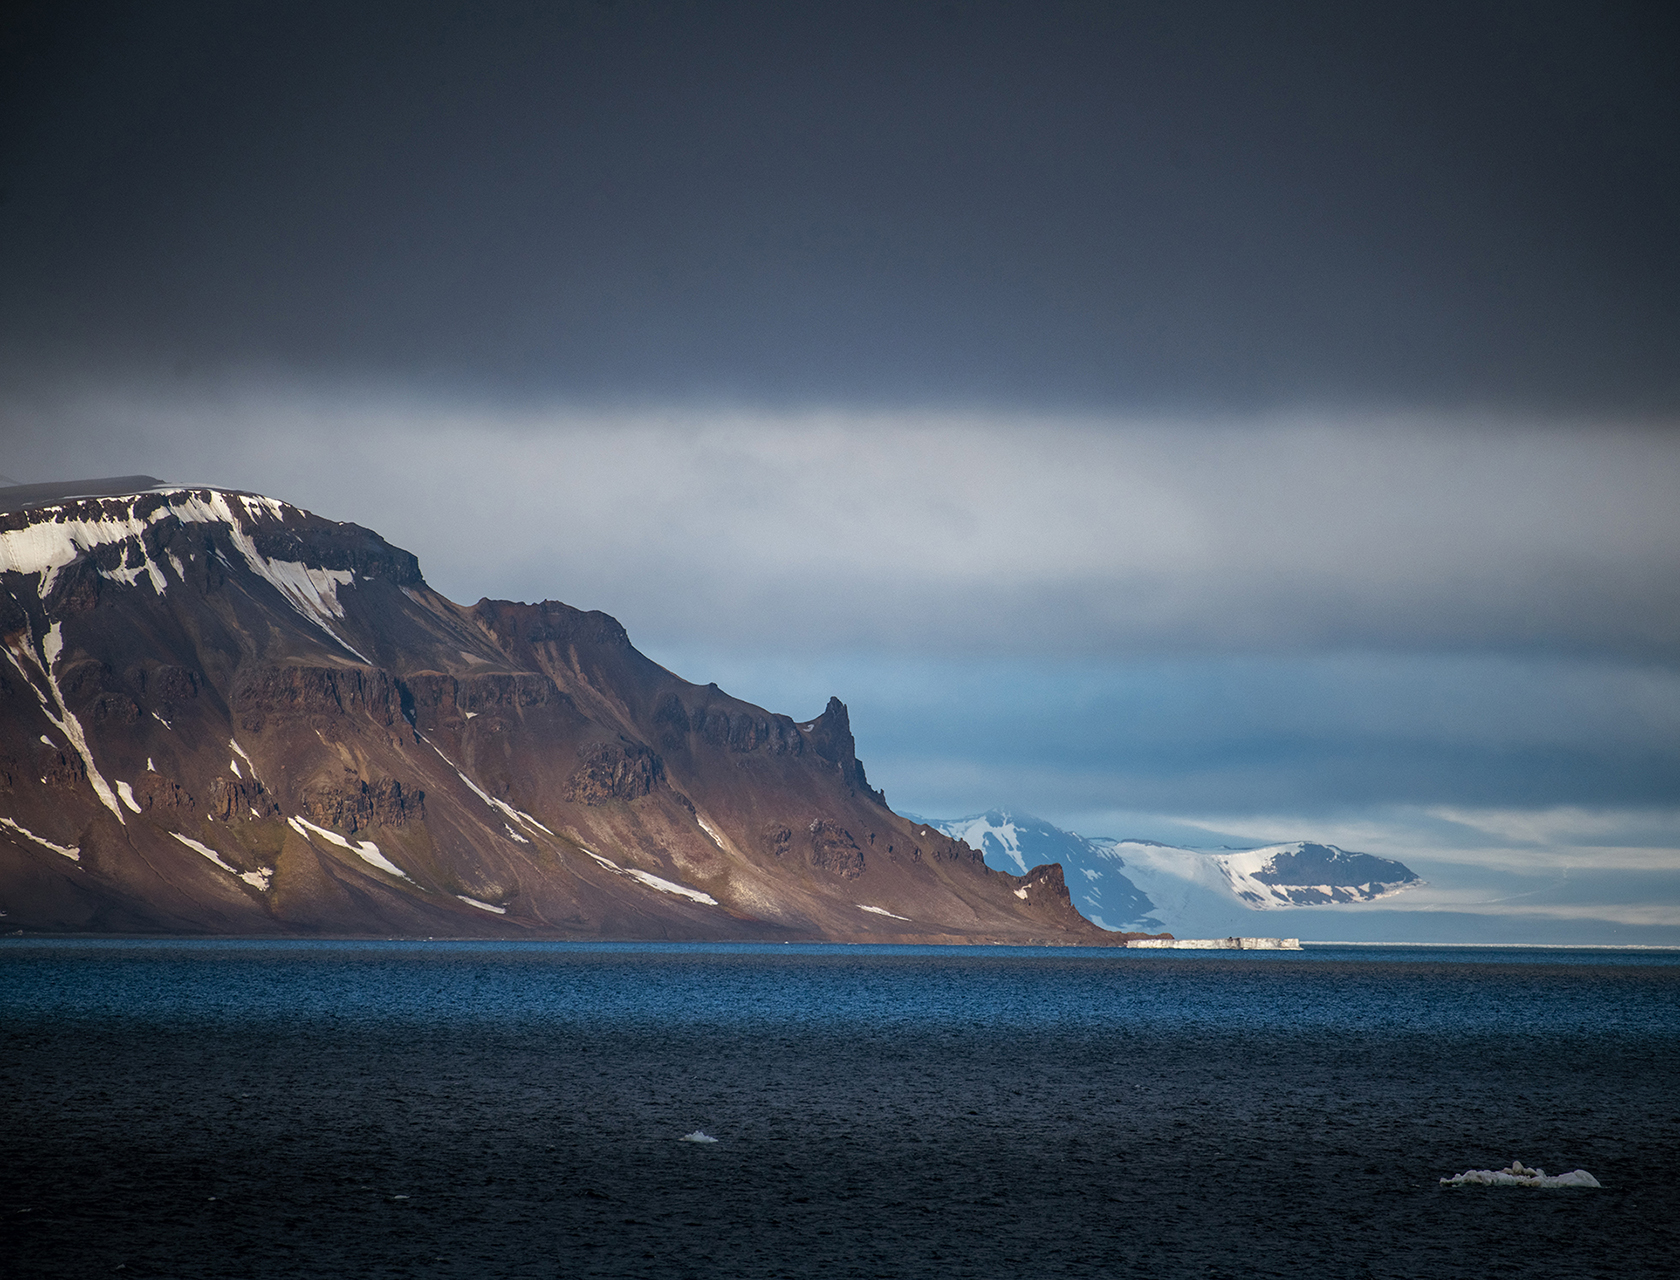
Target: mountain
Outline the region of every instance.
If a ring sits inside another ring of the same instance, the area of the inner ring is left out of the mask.
[[[1102,928],[1123,931],[1168,930],[1180,937],[1252,935],[1264,932],[1254,913],[1325,905],[1374,902],[1424,883],[1400,862],[1319,843],[1296,841],[1246,850],[1201,851],[1139,840],[1089,839],[1029,816],[994,810],[964,819],[931,821],[934,827],[981,850],[989,867],[1023,873],[1052,859],[1062,865],[1075,904],[1086,917]]]
[[[0,493],[0,925],[25,930],[200,933],[1001,942],[1107,940],[1072,908],[1058,866],[1001,874],[959,840],[893,813],[868,781],[841,701],[800,722],[677,677],[636,650],[616,619],[555,602],[454,604],[427,587],[415,557],[368,531],[253,494],[123,477]]]

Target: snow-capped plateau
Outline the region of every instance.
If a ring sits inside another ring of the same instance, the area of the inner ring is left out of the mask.
[[[1168,931],[1180,937],[1242,936],[1275,930],[1257,928],[1255,913],[1377,901],[1424,883],[1400,862],[1310,841],[1285,842],[1246,850],[1199,850],[1140,840],[1083,837],[1028,815],[994,810],[961,819],[930,821],[930,825],[980,850],[989,866],[1019,874],[1050,861],[1060,862],[1075,906],[1096,925],[1114,931]]]

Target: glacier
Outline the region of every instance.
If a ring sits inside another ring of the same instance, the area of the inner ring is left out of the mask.
[[[1283,842],[1242,850],[1201,850],[1136,839],[1088,838],[1028,815],[996,809],[959,819],[927,820],[929,825],[976,848],[992,868],[1018,875],[1049,862],[1060,862],[1075,908],[1099,927],[1113,931],[1170,932],[1179,937],[1216,938],[1253,936],[1286,928],[1283,923],[1262,930],[1255,914],[1327,905],[1375,902],[1424,883],[1400,862],[1310,841]]]

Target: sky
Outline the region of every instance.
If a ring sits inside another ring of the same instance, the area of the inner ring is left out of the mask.
[[[1401,858],[1431,881],[1392,910],[1394,937],[1680,944],[1680,95],[1680,19],[1658,6],[1603,4],[609,4],[21,5],[0,23],[0,471],[21,482],[138,472],[258,490],[373,529],[418,554],[430,583],[455,600],[554,598],[619,616],[641,648],[676,671],[801,718],[842,696],[872,778],[899,809],[945,818],[1006,806],[1086,833],[1209,845],[1309,838]]]

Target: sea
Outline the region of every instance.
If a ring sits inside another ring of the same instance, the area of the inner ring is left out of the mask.
[[[1139,952],[1125,949],[361,941],[14,939],[0,940],[0,1274],[19,1277],[1310,1277],[1671,1276],[1680,1271],[1680,951],[1316,946],[1293,952]],[[1453,1187],[1440,1179],[1516,1161],[1556,1174],[1584,1168],[1600,1188]]]

